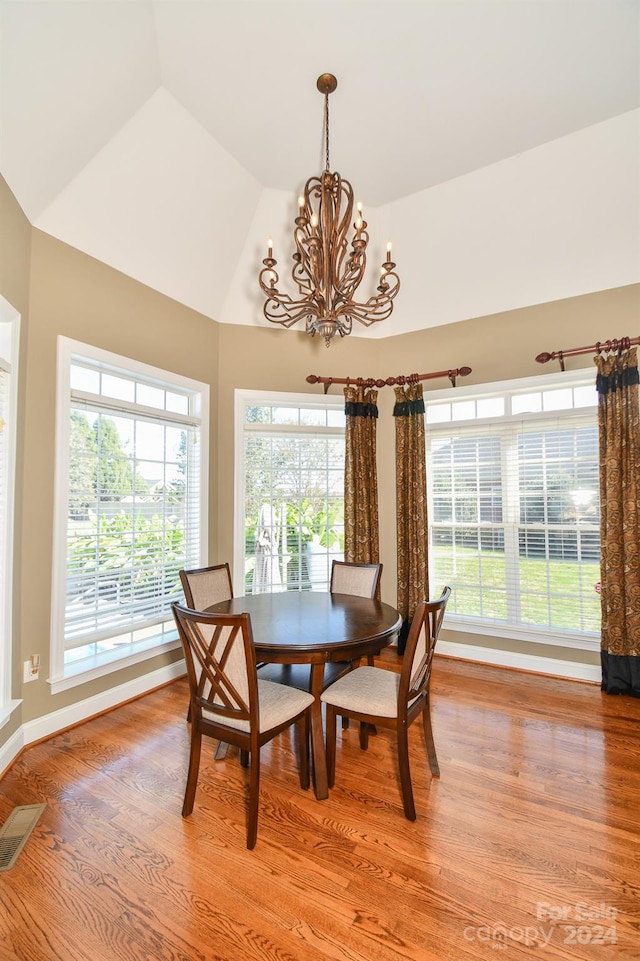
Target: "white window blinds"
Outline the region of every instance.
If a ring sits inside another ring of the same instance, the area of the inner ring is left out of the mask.
[[[430,496],[430,575],[432,584],[448,584],[453,588],[448,610],[450,622],[463,621],[482,632],[501,627],[524,631],[533,640],[573,639],[594,640],[600,629],[600,606],[598,593],[600,544],[599,533],[598,446],[594,384],[545,385],[537,389],[521,386],[495,393],[439,402],[434,399],[427,408],[428,481]]]
[[[61,635],[62,673],[130,655],[176,637],[170,605],[182,597],[178,570],[202,564],[203,524],[207,514],[204,500],[201,411],[205,401],[196,384],[160,371],[153,377],[138,365],[106,363],[99,351],[96,357],[73,354],[69,357],[66,418],[59,435],[66,438],[66,478],[59,485],[61,497],[57,507],[65,516],[58,526],[64,560],[63,604],[58,603],[58,630]]]
[[[238,449],[243,455],[238,477],[242,485],[236,493],[242,512],[237,556],[242,559],[242,568],[235,581],[243,583],[245,593],[278,592],[288,590],[328,590],[332,559],[344,559],[344,400],[339,395],[322,400],[296,395],[238,392]]]

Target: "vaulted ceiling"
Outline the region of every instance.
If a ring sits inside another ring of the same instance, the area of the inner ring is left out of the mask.
[[[322,98],[314,85],[320,72],[334,72],[339,86],[331,98],[331,167],[349,179],[369,214],[371,231],[391,232],[403,288],[397,300],[398,331],[437,324],[542,299],[582,292],[580,277],[594,274],[592,264],[568,265],[564,284],[550,274],[533,289],[523,264],[518,289],[492,300],[478,281],[473,300],[448,300],[444,287],[425,311],[423,256],[434,262],[434,290],[441,275],[473,286],[479,248],[497,242],[492,258],[511,256],[515,238],[497,239],[515,229],[507,211],[521,205],[523,258],[532,229],[540,246],[545,232],[556,233],[553,223],[535,225],[538,192],[554,210],[566,182],[569,207],[561,212],[561,233],[585,204],[572,180],[602,176],[607,190],[626,190],[626,212],[619,192],[605,199],[625,221],[625,255],[633,259],[633,217],[638,217],[638,197],[633,192],[633,165],[637,160],[640,95],[639,4],[636,0],[208,0],[104,0],[2,0],[0,170],[32,224],[220,322],[264,323],[255,279],[267,235],[273,235],[282,264],[290,257],[290,229],[296,196],[305,180],[322,169]],[[613,266],[597,283],[633,282],[633,268]],[[467,241],[479,222],[478,240]]]

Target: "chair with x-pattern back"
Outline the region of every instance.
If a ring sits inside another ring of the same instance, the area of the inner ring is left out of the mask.
[[[427,755],[431,772],[434,777],[439,777],[440,773],[432,731],[429,694],[433,655],[447,604],[451,592],[449,587],[445,587],[440,599],[418,603],[412,619],[400,673],[369,665],[357,668],[336,681],[320,695],[326,706],[326,738],[329,787],[334,786],[336,754],[336,715],[360,721],[362,748],[366,750],[368,725],[390,728],[396,732],[401,791],[405,816],[414,821],[416,817],[409,763],[408,728],[418,716],[422,716]]]
[[[314,699],[310,693],[260,679],[257,673],[254,643],[249,614],[224,615],[201,613],[174,603],[173,611],[185,654],[190,693],[191,715],[191,734],[189,766],[182,813],[184,818],[192,814],[199,775],[202,734],[239,747],[242,767],[249,767],[249,796],[247,826],[247,848],[254,848],[257,837],[261,746],[295,723],[300,785],[306,790],[310,783],[309,744],[310,708]]]

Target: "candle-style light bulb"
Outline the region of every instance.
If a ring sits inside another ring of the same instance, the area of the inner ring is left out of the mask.
[[[386,248],[387,252],[387,261],[391,261],[392,245],[393,244],[389,241],[387,244]]]
[[[357,210],[356,227],[359,231],[363,226],[362,209],[362,202],[357,202],[356,206]]]
[[[268,238],[267,244],[268,246],[268,258],[272,258],[273,250],[273,243],[272,238]]]
[[[316,228],[318,224],[318,219],[316,213],[312,214],[310,223],[312,228]]]

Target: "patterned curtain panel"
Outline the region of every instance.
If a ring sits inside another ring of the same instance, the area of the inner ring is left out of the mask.
[[[608,693],[640,696],[640,424],[639,415],[637,350],[633,348],[619,354],[596,357],[597,375],[600,468],[602,637],[601,641],[602,689]]]
[[[379,527],[377,477],[376,465],[377,391],[348,385],[344,390],[346,422],[345,447],[345,536],[344,557],[348,563],[379,563]]]
[[[403,653],[411,621],[418,603],[429,596],[427,552],[427,510],[424,406],[422,385],[418,383],[395,388],[396,402],[394,408],[396,422],[396,480],[398,609],[403,618],[403,624],[398,643],[399,653]]]

